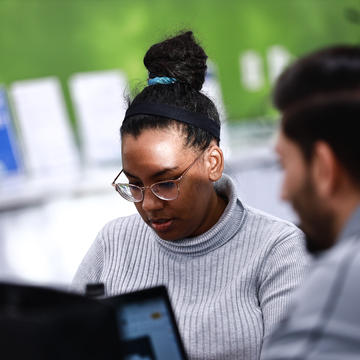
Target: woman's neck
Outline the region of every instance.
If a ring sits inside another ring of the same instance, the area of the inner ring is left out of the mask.
[[[215,189],[213,189],[207,208],[212,210],[206,213],[204,218],[199,228],[194,233],[192,236],[196,236],[200,235],[204,233],[214,226],[218,221],[223,213],[228,203],[228,199],[216,193]]]

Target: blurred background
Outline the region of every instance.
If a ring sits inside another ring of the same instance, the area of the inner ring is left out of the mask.
[[[125,98],[134,94],[146,85],[147,74],[142,59],[149,46],[184,29],[191,29],[209,56],[207,77],[203,90],[218,106],[223,121],[222,142],[226,160],[226,172],[234,177],[241,197],[248,204],[293,222],[298,221],[291,209],[278,199],[281,177],[272,148],[278,122],[278,115],[271,105],[271,90],[273,83],[287,64],[303,54],[323,46],[345,43],[358,44],[360,40],[360,0],[147,0],[0,0],[0,279],[67,287],[86,251],[103,225],[113,218],[134,213],[135,208],[117,195],[110,185],[121,166],[119,130],[126,106]]]

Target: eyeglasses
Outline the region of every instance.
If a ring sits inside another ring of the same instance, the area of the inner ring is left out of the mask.
[[[127,183],[116,183],[116,181],[119,177],[123,171],[123,168],[111,184],[120,195],[125,199],[131,202],[139,202],[143,201],[145,189],[150,189],[153,194],[160,199],[168,201],[177,199],[179,192],[179,186],[180,182],[186,174],[201,156],[203,152],[184,170],[184,172],[176,179],[172,180],[168,180],[157,182],[149,186],[139,186]]]

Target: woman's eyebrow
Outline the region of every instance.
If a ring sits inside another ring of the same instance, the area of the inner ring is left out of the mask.
[[[150,176],[152,178],[156,178],[167,174],[168,173],[179,169],[179,167],[178,166],[174,166],[176,167],[166,168],[164,169],[155,173]]]
[[[138,177],[130,173],[123,169],[123,173],[128,177],[130,177],[134,178],[139,179]]]
[[[150,175],[150,178],[154,178],[154,179],[161,176],[166,175],[166,174],[174,171],[179,169],[179,167],[177,166],[172,167],[166,168],[154,173],[155,174]],[[133,178],[141,180],[140,179],[138,176],[132,174],[125,170],[123,170],[123,173],[128,177],[129,177]]]

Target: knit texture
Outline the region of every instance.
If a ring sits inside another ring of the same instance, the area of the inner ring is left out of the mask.
[[[237,197],[234,184],[228,176],[224,175],[215,185],[216,192],[229,199],[227,207],[219,220],[210,230],[199,236],[172,242],[161,239],[141,218],[138,214],[113,220],[103,228],[83,260],[73,280],[73,288],[79,291],[84,291],[86,283],[103,282],[108,296],[163,284],[167,287],[183,341],[190,359],[242,359],[251,360],[259,358],[263,339],[281,319],[290,301],[292,291],[300,283],[308,260],[305,253],[303,236],[300,230],[290,223],[243,205]]]

